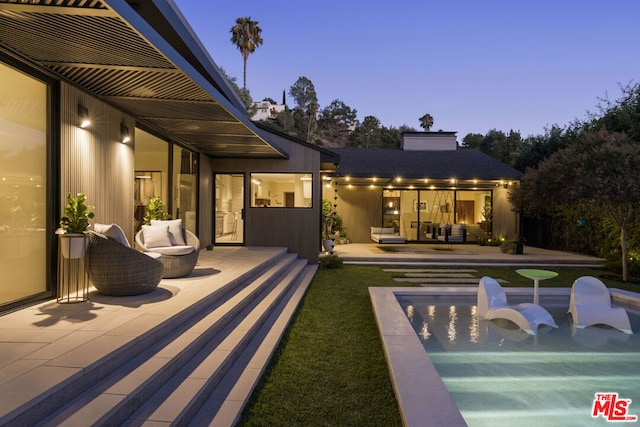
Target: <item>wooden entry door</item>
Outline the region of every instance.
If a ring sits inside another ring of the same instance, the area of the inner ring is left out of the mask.
[[[457,218],[456,223],[463,224],[474,224],[475,212],[474,213],[475,206],[475,202],[472,200],[458,200],[456,203],[456,212]]]

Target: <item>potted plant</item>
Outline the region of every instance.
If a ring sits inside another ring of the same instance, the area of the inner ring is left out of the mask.
[[[147,208],[147,213],[144,219],[144,223],[148,225],[151,220],[165,220],[169,219],[169,214],[165,210],[166,204],[161,200],[159,196],[154,196],[150,198],[149,204]]]
[[[490,204],[485,204],[481,211],[481,219],[480,226],[486,237],[489,238],[491,237],[492,229],[493,212]]]
[[[60,221],[60,228],[57,232],[59,235],[62,254],[65,258],[83,258],[86,246],[84,232],[89,228],[89,219],[94,218],[94,213],[90,211],[96,207],[86,204],[87,198],[83,193],[79,193],[74,197],[68,192],[67,199],[67,204],[64,210],[64,215]]]
[[[326,253],[333,253],[333,249],[335,244],[334,239],[332,239],[333,231],[334,216],[333,207],[331,203],[328,199],[323,199],[322,202],[321,212],[322,218],[322,227],[323,225],[322,233],[323,247]]]
[[[521,241],[516,238],[514,239],[505,239],[501,242],[500,247],[501,252],[514,255],[523,253],[523,245]]]

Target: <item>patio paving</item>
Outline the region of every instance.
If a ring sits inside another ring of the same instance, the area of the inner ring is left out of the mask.
[[[55,299],[40,303],[0,316],[0,414],[0,425],[5,425],[14,411],[47,390],[56,390],[64,382],[80,374],[95,362],[118,352],[125,346],[129,346],[177,314],[197,304],[233,281],[250,273],[256,266],[266,262],[281,253],[286,253],[286,248],[220,247],[210,251],[202,251],[195,269],[189,276],[177,279],[163,279],[156,290],[147,294],[124,297],[113,297],[101,295],[91,288],[88,301],[71,304],[58,304]]]
[[[537,267],[541,268],[558,266],[569,267],[600,268],[605,261],[601,258],[579,254],[538,248],[526,245],[522,254],[514,255],[502,253],[498,247],[492,246],[481,246],[474,244],[454,244],[450,245],[426,244],[394,244],[383,245],[372,243],[352,243],[344,245],[336,245],[333,252],[341,257],[345,264],[373,264],[388,265],[465,267],[498,265],[508,267]],[[380,250],[381,246],[392,250]]]

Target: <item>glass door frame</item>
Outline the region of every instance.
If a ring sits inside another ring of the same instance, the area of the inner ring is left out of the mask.
[[[213,234],[212,239],[214,245],[244,246],[246,243],[246,226],[247,200],[246,196],[247,192],[247,176],[245,172],[213,172],[213,179],[214,184],[212,226]],[[242,178],[242,184],[236,186],[232,186],[232,198],[222,199],[222,186],[219,186],[217,178],[222,176],[228,176],[232,178]],[[241,195],[236,197],[241,200],[235,200],[234,191],[241,191]]]

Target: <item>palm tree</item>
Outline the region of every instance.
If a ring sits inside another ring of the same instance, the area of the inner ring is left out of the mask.
[[[431,115],[427,113],[419,119],[420,123],[420,126],[426,130],[428,132],[433,125],[434,120],[432,116]]]
[[[229,30],[232,33],[231,42],[235,44],[240,51],[244,61],[244,73],[243,88],[246,89],[246,65],[249,54],[253,53],[257,47],[263,43],[261,36],[262,29],[258,25],[258,21],[252,21],[250,17],[236,18],[236,24]]]

